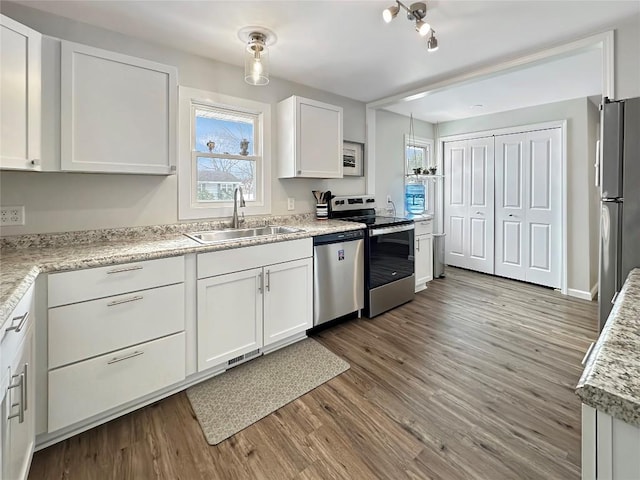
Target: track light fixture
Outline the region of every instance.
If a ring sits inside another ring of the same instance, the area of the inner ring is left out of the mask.
[[[430,25],[430,24],[423,20],[426,17],[427,9],[425,2],[415,2],[408,7],[398,0],[396,0],[396,4],[389,7],[383,11],[383,20],[387,23],[391,22],[397,15],[401,8],[407,12],[407,19],[410,21],[415,21],[415,28],[419,35],[424,37],[431,32],[431,34],[427,41],[427,48],[429,52],[437,50],[438,46],[438,42]]]
[[[238,34],[239,38],[246,43],[245,52],[245,80],[247,84],[260,86],[269,84],[268,46],[273,45],[276,40],[275,34],[269,30],[261,27],[244,27]]]

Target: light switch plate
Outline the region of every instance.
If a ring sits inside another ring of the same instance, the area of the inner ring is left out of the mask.
[[[0,209],[0,226],[18,226],[25,225],[25,210],[24,206],[2,206]]]

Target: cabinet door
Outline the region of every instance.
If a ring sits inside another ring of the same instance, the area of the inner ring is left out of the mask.
[[[415,268],[416,284],[415,291],[417,292],[426,288],[426,283],[433,279],[433,248],[432,235],[420,235],[415,237]]]
[[[40,109],[41,89],[40,69],[41,59],[41,34],[1,14],[0,22],[2,53],[0,57],[0,168],[11,169],[39,170],[41,139],[41,113]]]
[[[297,161],[299,176],[323,178],[339,178],[343,177],[342,152],[343,145],[342,136],[342,108],[304,99],[299,99],[297,115]]]
[[[177,73],[176,68],[79,44],[63,41],[61,51],[61,161],[63,170],[72,171],[126,173],[166,174],[175,173]]]
[[[269,345],[298,333],[303,332],[312,327],[313,323],[313,291],[312,286],[313,276],[312,272],[313,266],[312,258],[298,260],[264,267],[265,283],[264,312],[264,346]]]
[[[262,347],[263,336],[262,331],[263,305],[263,277],[261,267],[244,271],[198,280],[197,334],[198,354],[198,370],[202,371]]]
[[[11,370],[11,382],[14,387],[9,389],[6,395],[7,406],[5,412],[8,412],[6,425],[8,432],[8,447],[5,451],[7,456],[3,459],[6,479],[23,480],[27,478],[33,452],[35,439],[35,421],[34,370],[33,327],[30,327]],[[8,418],[11,415],[17,415],[12,418]]]

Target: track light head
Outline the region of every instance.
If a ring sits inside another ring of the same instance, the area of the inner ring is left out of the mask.
[[[383,11],[383,19],[386,23],[390,23],[397,15],[399,11],[400,8],[398,4],[389,7]]]
[[[434,34],[435,33],[432,29],[431,34],[427,41],[427,51],[429,52],[433,52],[437,50],[438,50],[438,41]]]
[[[427,35],[431,29],[431,28],[430,24],[422,20],[417,20],[416,23],[416,31],[420,34],[418,35],[423,36],[423,37]]]

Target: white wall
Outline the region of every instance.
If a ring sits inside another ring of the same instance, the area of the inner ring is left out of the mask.
[[[615,26],[615,95],[616,99],[622,99],[636,97],[640,96],[640,14],[629,18],[626,22]]]
[[[0,176],[0,205],[26,205],[26,225],[21,227],[4,227],[1,234],[8,235],[173,223],[177,222],[177,176],[164,177],[132,175],[51,173],[1,171]],[[277,102],[294,94],[341,106],[344,110],[344,139],[358,142],[365,142],[365,104],[301,85],[275,78],[265,87],[252,87],[244,82],[242,68],[182,52],[15,4],[3,1],[1,5],[2,13],[47,35],[177,66],[179,70],[179,84],[192,87],[259,101],[271,104],[274,129]],[[363,176],[335,180],[291,179],[272,179],[272,214],[312,212],[315,204],[311,190],[329,189],[338,194],[363,194],[366,188]],[[295,197],[296,208],[294,212],[287,212],[287,197]],[[276,145],[273,141],[272,162],[276,162]]]
[[[567,119],[567,204],[568,220],[568,288],[582,292],[589,292],[592,287],[592,270],[596,267],[592,263],[592,244],[597,233],[597,223],[593,225],[592,200],[595,190],[592,171],[593,158],[589,149],[588,134],[588,99],[576,99],[461,120],[446,122],[438,125],[438,133],[440,137],[508,127]]]
[[[391,195],[392,199],[395,204],[398,216],[404,215],[404,176],[405,172],[404,161],[404,135],[409,133],[411,118],[379,109],[376,113],[375,166],[375,190],[376,202],[379,207],[385,205],[387,195]],[[434,131],[432,123],[414,119],[414,131],[416,137],[434,139]]]

